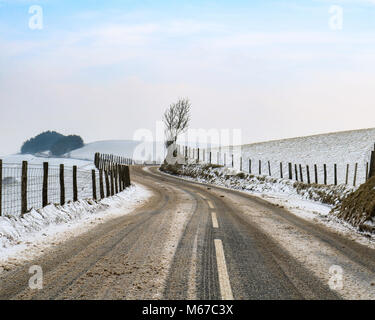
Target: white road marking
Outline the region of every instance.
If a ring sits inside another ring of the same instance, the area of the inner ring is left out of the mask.
[[[214,207],[211,201],[208,201],[208,205],[212,210]]]
[[[214,242],[216,251],[217,265],[218,271],[219,281],[221,296],[222,300],[234,300],[233,295],[230,283],[226,265],[224,251],[222,241],[219,239],[214,239]]]
[[[188,284],[188,288],[187,292],[188,300],[196,300],[197,298],[196,276],[197,270],[197,247],[198,233],[198,229],[194,240],[193,247],[192,258],[190,264],[189,280]]]
[[[219,227],[217,218],[216,213],[217,212],[213,212],[211,213],[212,217],[212,220],[213,228],[217,228]]]

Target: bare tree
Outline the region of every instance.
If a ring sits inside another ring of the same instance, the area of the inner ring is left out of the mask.
[[[166,147],[168,147],[172,144],[175,143],[179,135],[185,131],[188,127],[190,119],[190,115],[191,105],[189,99],[185,98],[186,99],[180,99],[175,103],[171,104],[164,114],[163,121],[165,125],[166,141]]]

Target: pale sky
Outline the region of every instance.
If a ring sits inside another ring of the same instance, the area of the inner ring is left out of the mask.
[[[23,141],[45,130],[55,130],[65,134],[80,134],[86,142],[109,139],[132,139],[135,131],[141,128],[154,129],[165,108],[180,97],[189,97],[193,105],[191,128],[217,129],[230,128],[242,130],[242,141],[246,143],[343,130],[375,127],[375,0],[317,1],[219,0],[157,0],[56,1],[0,0],[0,106],[1,110],[0,155],[18,152]],[[43,11],[43,29],[29,29],[29,19],[34,15],[28,11],[31,5],[39,5]],[[343,10],[342,29],[336,17],[337,11],[331,11],[334,4]]]

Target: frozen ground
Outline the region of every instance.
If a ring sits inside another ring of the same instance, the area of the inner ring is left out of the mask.
[[[89,200],[82,200],[62,206],[50,205],[42,209],[34,210],[22,217],[0,217],[0,268],[7,269],[24,261],[34,258],[50,248],[84,232],[93,227],[106,221],[129,213],[142,204],[151,196],[151,191],[140,185],[136,184],[116,195],[97,202]]]

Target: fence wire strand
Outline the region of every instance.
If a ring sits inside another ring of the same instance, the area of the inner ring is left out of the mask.
[[[3,164],[2,195],[1,194],[2,206],[2,215],[19,215],[21,212],[21,194],[22,164]],[[28,165],[27,174],[27,210],[42,208],[43,204],[42,191],[43,193],[43,176],[44,174],[43,165]],[[60,204],[61,189],[60,186],[60,170],[59,166],[49,166],[48,170],[47,197],[48,203]],[[77,169],[77,179],[78,199],[87,199],[93,197],[92,186],[92,170],[87,170]],[[69,167],[64,167],[65,202],[73,201],[73,169]],[[96,189],[97,198],[100,198],[99,185],[99,171],[95,169],[96,183]]]

